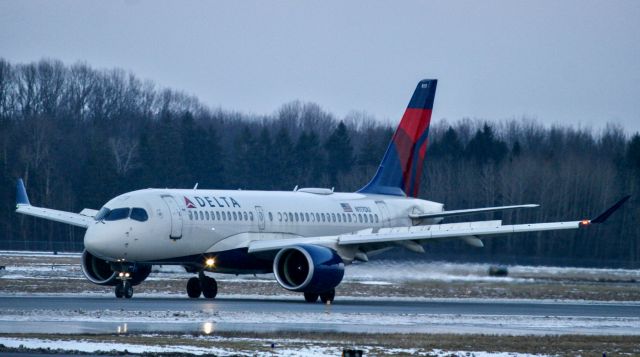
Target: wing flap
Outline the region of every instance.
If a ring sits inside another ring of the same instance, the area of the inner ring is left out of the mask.
[[[409,217],[413,219],[442,218],[453,216],[467,215],[472,214],[508,210],[526,208],[535,208],[540,206],[537,204],[524,204],[522,205],[501,206],[495,207],[490,207],[470,209],[454,210],[430,213],[424,213],[410,214]]]
[[[410,240],[426,241],[431,240],[455,238],[460,238],[470,236],[482,236],[541,231],[569,229],[576,229],[580,227],[581,221],[541,223],[533,224],[503,225],[497,221],[488,221],[486,222],[468,222],[466,227],[462,227],[458,224],[447,224],[428,226],[419,226],[381,229],[375,233],[360,233],[349,235],[344,235],[338,236],[338,245],[347,245],[377,243]]]

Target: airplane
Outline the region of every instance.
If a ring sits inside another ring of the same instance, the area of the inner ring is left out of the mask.
[[[331,303],[335,297],[335,289],[343,279],[345,267],[355,261],[366,262],[371,257],[396,247],[402,247],[414,252],[424,253],[424,244],[440,240],[461,240],[472,246],[483,247],[482,239],[513,233],[574,229],[602,223],[630,197],[625,197],[594,219],[558,222],[503,225],[501,220],[443,223],[448,217],[488,212],[539,207],[535,204],[526,204],[445,211],[443,204],[418,198],[437,81],[428,79],[419,82],[373,178],[357,192],[339,192],[326,188],[296,188],[292,191],[217,190],[191,189],[144,189],[125,193],[110,200],[99,210],[85,209],[78,213],[31,206],[22,178],[17,181],[17,212],[23,214],[86,228],[81,265],[85,277],[94,284],[114,286],[116,298],[132,298],[133,287],[143,282],[150,274],[152,265],[181,265],[188,272],[197,275],[187,280],[186,291],[189,298],[215,298],[218,292],[217,281],[206,273],[244,274],[273,273],[278,284],[286,290],[303,293],[305,301]]]

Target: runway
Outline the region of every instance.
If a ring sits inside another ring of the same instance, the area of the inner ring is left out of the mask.
[[[406,332],[481,333],[514,334],[640,334],[640,304],[480,300],[427,300],[423,301],[389,300],[369,300],[338,297],[334,304],[328,306],[320,303],[308,304],[300,300],[220,297],[214,300],[198,299],[194,300],[180,297],[135,297],[130,300],[114,298],[110,296],[0,296],[0,333],[83,333],[162,332],[207,333],[226,330],[257,331]]]

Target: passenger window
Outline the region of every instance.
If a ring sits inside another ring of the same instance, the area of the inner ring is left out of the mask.
[[[212,211],[211,210],[210,215],[212,221],[215,220],[215,213],[216,212]]]
[[[253,221],[254,219],[253,213],[251,212],[249,212],[249,215],[250,221]]]
[[[317,221],[316,220],[314,213],[311,213],[310,215],[312,223],[313,222]]]
[[[193,215],[191,211],[189,211],[188,214],[190,220],[193,220]]]
[[[227,212],[227,220],[230,221],[232,220],[232,217],[231,212]]]
[[[323,213],[321,213],[322,222],[325,222],[325,214]]]
[[[272,221],[273,221],[273,216],[271,212],[268,212],[269,220]]]
[[[278,221],[280,221],[281,223],[282,219],[282,214],[281,212],[277,212],[278,217]]]
[[[288,218],[287,214],[285,213],[283,214],[284,218],[284,221],[287,222],[289,221]]]
[[[218,210],[216,213],[216,217],[218,221],[221,220],[220,213]]]
[[[364,214],[364,223],[368,223],[368,219],[367,214]]]
[[[222,220],[225,221],[226,221],[226,216],[225,212],[222,212]]]
[[[210,220],[209,211],[206,211],[205,214],[206,220]]]
[[[304,222],[305,221],[304,217],[304,213],[300,213],[300,218],[301,222]]]
[[[119,208],[118,209],[114,209],[109,212],[105,217],[104,220],[109,221],[113,221],[125,219],[129,217],[130,208]]]
[[[147,211],[142,208],[132,208],[130,215],[130,218],[134,220],[142,222],[147,221],[148,217]]]
[[[244,211],[243,214],[244,220],[247,221],[248,221],[248,215],[246,211]]]
[[[348,219],[348,221],[350,224],[352,221],[351,215],[349,214],[346,215]]]
[[[336,214],[334,213],[331,214],[332,222],[336,222]]]
[[[316,221],[319,222],[321,221],[320,216],[320,214],[319,213],[315,213]]]
[[[369,220],[372,224],[374,222],[373,215],[374,214],[369,214]]]
[[[363,222],[362,214],[358,214],[358,222],[361,223]]]
[[[238,220],[242,221],[243,219],[242,212],[238,212]]]
[[[310,218],[309,220],[309,213],[305,213],[305,217],[307,222],[309,222]]]
[[[196,220],[197,222],[198,218],[198,212],[194,212],[194,220]]]
[[[204,220],[204,215],[202,211],[199,212],[200,220]]]
[[[293,222],[293,215],[290,211],[288,214],[289,218],[289,221]]]
[[[235,211],[231,214],[233,214],[233,220],[236,221],[237,219],[237,215]]]
[[[378,215],[376,214],[374,215],[375,219],[375,223],[378,223],[379,221],[378,219]]]
[[[297,211],[294,216],[295,217],[295,221],[298,222],[299,221],[299,217]]]
[[[338,213],[337,216],[338,222],[342,222],[342,219],[341,214]]]

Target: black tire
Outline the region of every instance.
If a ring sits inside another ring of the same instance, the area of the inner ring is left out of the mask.
[[[115,287],[115,294],[116,298],[123,298],[124,294],[123,288],[122,284],[117,284]]]
[[[133,294],[133,288],[130,282],[127,281],[123,283],[123,292],[124,298],[128,299],[132,298]]]
[[[188,280],[187,287],[187,293],[190,299],[191,298],[199,298],[202,292],[202,288],[201,288],[199,279],[195,277],[193,277]]]
[[[202,289],[202,293],[204,297],[210,299],[214,299],[216,296],[218,291],[216,279],[209,277],[205,277],[201,282]]]
[[[309,293],[305,292],[304,295],[305,301],[309,303],[314,303],[318,300],[319,294],[315,293]]]
[[[333,302],[335,297],[335,290],[333,289],[329,291],[321,294],[320,293],[320,298],[322,302],[322,303],[326,304],[328,302]]]

